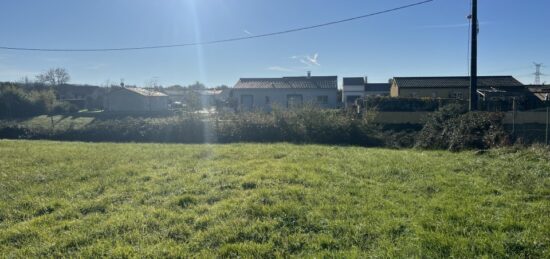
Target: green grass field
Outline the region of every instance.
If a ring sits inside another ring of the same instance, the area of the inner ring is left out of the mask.
[[[261,145],[249,144],[212,145],[96,144],[36,141],[0,141],[0,257],[211,257],[215,256],[226,257],[449,257],[550,257],[550,151],[541,149],[497,150],[481,154],[473,152],[453,153],[441,151],[395,150],[284,144]]]

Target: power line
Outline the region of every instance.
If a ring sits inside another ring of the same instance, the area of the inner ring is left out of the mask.
[[[40,48],[26,48],[18,47],[0,46],[0,49],[8,50],[25,51],[59,52],[94,52],[117,51],[124,51],[168,48],[183,47],[203,45],[208,45],[231,42],[267,37],[291,33],[308,30],[319,28],[366,18],[378,15],[384,14],[401,10],[425,4],[436,0],[426,0],[424,1],[385,10],[363,15],[340,20],[309,26],[295,28],[282,31],[268,33],[256,35],[252,35],[243,37],[238,37],[218,40],[198,42],[175,44],[161,45],[117,48],[94,48],[84,49]]]

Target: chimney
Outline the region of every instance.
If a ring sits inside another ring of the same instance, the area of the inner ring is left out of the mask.
[[[364,83],[367,84],[368,84],[368,76],[365,76],[364,79]]]
[[[307,71],[307,78],[311,78],[311,71]]]

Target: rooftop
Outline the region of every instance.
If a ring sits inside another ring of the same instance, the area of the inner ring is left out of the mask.
[[[142,88],[129,88],[125,87],[124,89],[144,96],[157,96],[155,97],[168,96],[165,94],[160,92],[149,90]]]
[[[388,83],[369,83],[365,84],[365,91],[370,92],[389,92],[391,87],[392,86]]]
[[[346,85],[358,86],[366,84],[365,83],[365,79],[362,77],[346,77],[348,78],[343,78],[343,84]]]
[[[438,88],[442,87],[457,88],[465,88],[470,86],[470,77],[465,76],[463,77],[395,77],[394,80],[399,87],[410,88]],[[522,87],[523,84],[511,76],[480,76],[478,79],[478,87],[482,88],[501,87]]]
[[[337,89],[337,76],[313,76],[309,77],[293,77],[271,78],[241,78],[234,87],[236,89]]]

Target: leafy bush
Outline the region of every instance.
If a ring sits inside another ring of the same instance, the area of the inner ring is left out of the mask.
[[[155,119],[146,119],[129,117],[121,119],[98,120],[80,129],[73,129],[63,132],[55,134],[52,138],[60,140],[99,141],[122,142],[150,142],[173,143],[202,143],[206,141],[207,137],[206,133],[207,129],[205,123],[201,120],[193,117],[185,118],[176,117]]]
[[[444,107],[432,115],[417,137],[416,146],[422,148],[458,150],[469,149],[486,149],[505,145],[510,143],[510,138],[508,134],[504,129],[502,122],[504,115],[500,113],[478,112],[474,112],[466,113],[465,108],[459,105],[450,105]]]
[[[0,118],[23,118],[53,113],[58,114],[65,114],[78,112],[78,107],[67,102],[61,102],[57,101],[54,91],[50,88],[45,88],[41,89],[37,88],[28,89],[23,87],[9,86],[4,86],[0,88]]]
[[[417,98],[406,98],[384,97],[370,97],[366,99],[366,106],[368,110],[387,111],[392,111],[396,112],[401,111],[436,111],[440,108],[449,105],[457,105],[461,106],[466,107],[466,102],[462,100],[454,99],[446,99],[424,98],[421,99]]]
[[[75,113],[79,111],[79,109],[76,105],[66,102],[57,102],[53,105],[52,110],[52,112],[55,114],[62,114]]]
[[[9,86],[11,87],[4,87],[0,89],[0,118],[12,118],[29,117],[48,113],[51,108],[50,106],[55,101],[55,96],[52,91],[45,90],[41,91],[31,90],[33,91],[25,91],[19,88]]]
[[[179,116],[159,118],[137,118],[133,117],[119,118],[104,118],[96,117],[94,121],[82,127],[53,130],[40,130],[35,125],[36,130],[22,126],[18,127],[21,132],[25,130],[24,138],[45,138],[59,140],[92,141],[127,142],[195,143],[216,142],[222,143],[245,142],[282,142],[379,146],[383,145],[383,135],[378,133],[374,126],[368,124],[366,118],[340,111],[323,110],[312,107],[306,107],[295,110],[277,110],[271,113],[246,113],[230,114],[215,118],[203,118],[195,114],[188,114]],[[0,132],[0,138],[19,138],[13,129],[6,129]]]
[[[308,106],[297,109],[286,110],[276,109],[270,113],[257,112],[236,114],[221,121],[217,127],[217,135],[220,142],[280,142],[307,143],[332,144],[346,144],[370,146],[379,145],[381,142],[371,137],[372,133],[373,127],[368,124],[366,119],[352,114],[343,113],[342,111],[326,110],[319,109],[313,106]]]

